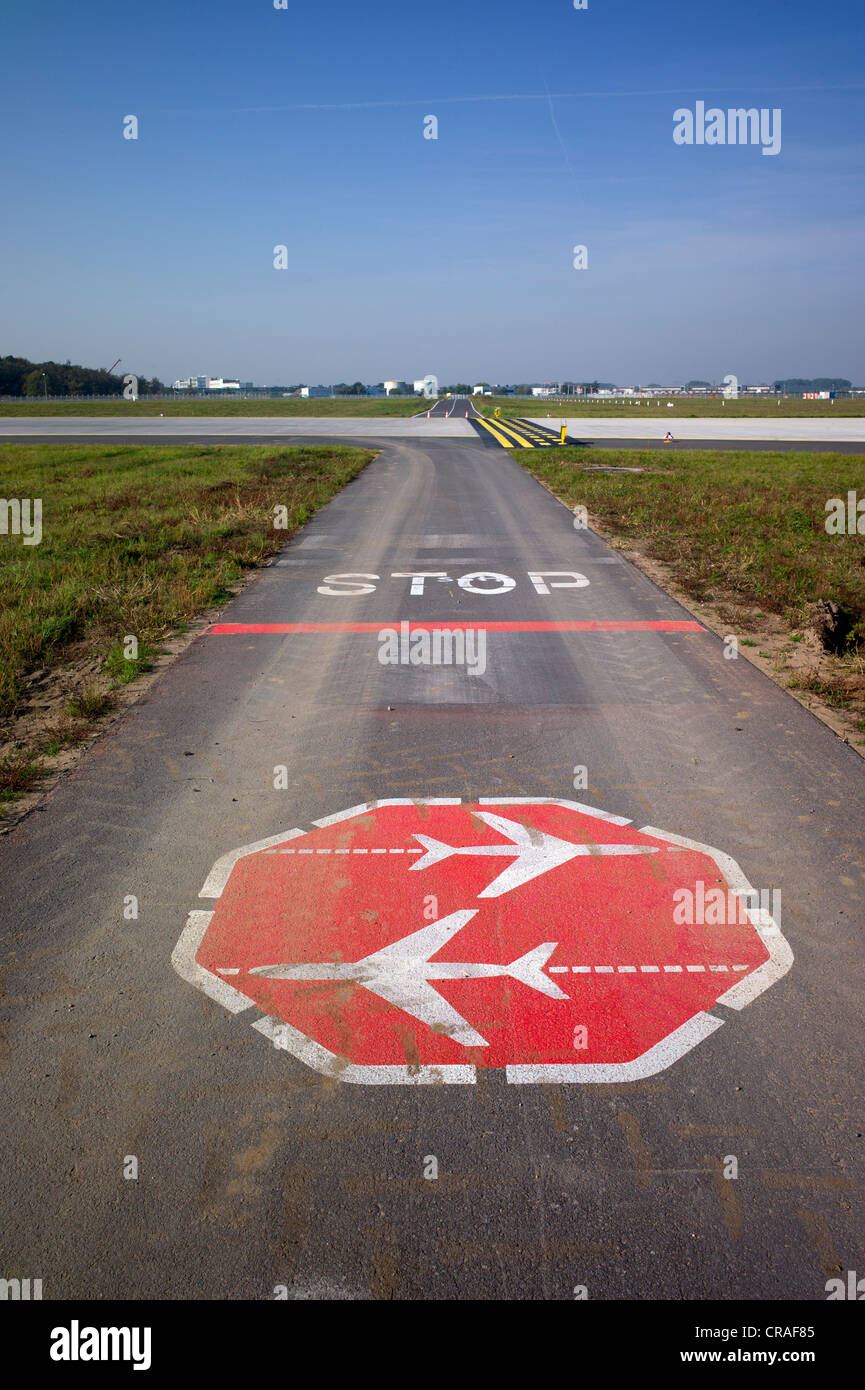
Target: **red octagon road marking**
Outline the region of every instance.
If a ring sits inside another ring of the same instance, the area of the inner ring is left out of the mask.
[[[478,1067],[504,1067],[509,1082],[605,1082],[643,1078],[664,1069],[724,1023],[708,1011],[717,1003],[739,1010],[788,970],[794,958],[777,925],[731,858],[704,845],[571,801],[530,798],[483,799],[383,800],[322,818],[311,831],[290,830],[222,856],[199,894],[215,905],[192,912],[172,958],[177,972],[234,1013],[255,1006],[263,1016],[252,1026],[309,1066],[342,1080],[365,1083],[473,1082]],[[687,890],[696,908],[688,922],[681,890]]]

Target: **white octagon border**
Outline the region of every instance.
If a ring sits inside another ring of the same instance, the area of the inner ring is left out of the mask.
[[[474,1084],[478,1075],[475,1065],[443,1064],[435,1066],[370,1065],[350,1063],[274,1015],[268,1015],[250,1025],[277,1048],[288,1052],[311,1069],[337,1080],[364,1085]],[[666,1069],[718,1029],[724,1021],[703,1010],[637,1058],[623,1063],[572,1064],[550,1063],[505,1066],[506,1079],[511,1084],[552,1083],[604,1084],[645,1079]],[[177,974],[233,1014],[256,1007],[253,1000],[197,963],[195,957],[214,911],[192,910],[170,959]],[[769,960],[729,988],[715,1003],[741,1010],[788,972],[795,957],[770,912],[745,905],[745,913],[769,953]],[[238,860],[310,832],[294,828],[227,852],[214,863],[198,897],[218,901]],[[758,896],[733,858],[700,842],[646,825],[637,830],[710,856],[735,894]],[[466,805],[556,805],[621,826],[632,825],[633,821],[566,798],[530,797],[484,797],[470,800]],[[314,828],[323,828],[388,806],[463,805],[463,798],[387,798],[364,803],[313,821]]]

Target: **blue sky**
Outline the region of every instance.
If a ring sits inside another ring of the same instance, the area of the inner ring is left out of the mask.
[[[682,5],[590,0],[584,12],[567,0],[414,6],[394,3],[273,6],[273,0],[23,3],[4,0],[0,62],[0,164],[4,194],[0,233],[0,352],[126,368],[168,380],[191,373],[233,374],[262,383],[369,381],[436,373],[442,381],[578,379],[668,383],[735,373],[744,382],[790,375],[846,375],[865,385],[862,252],[865,245],[865,24],[859,2]],[[707,105],[782,108],[782,150],[765,156],[759,146],[676,146],[673,112]],[[139,140],[122,139],[123,116],[139,116]],[[438,116],[438,140],[423,139],[423,117]],[[288,270],[272,268],[276,244],[288,246]],[[574,270],[572,247],[588,247],[588,269]]]

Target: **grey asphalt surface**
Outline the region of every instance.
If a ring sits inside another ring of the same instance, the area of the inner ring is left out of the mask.
[[[457,418],[473,418],[479,414],[471,398],[466,397],[444,397],[429,409],[430,418],[441,419],[450,417]]]
[[[738,439],[714,440],[675,440],[671,443],[659,438],[613,438],[593,439],[568,436],[568,444],[594,448],[675,450],[702,448],[717,450],[832,452],[837,453],[865,453],[865,442],[845,441],[787,441],[780,443],[774,441]],[[143,439],[139,436],[121,435],[111,436],[111,443],[122,445],[214,445],[286,445],[286,436],[250,435],[190,434]],[[51,444],[63,442],[82,444],[105,445],[105,435],[45,436],[29,436],[9,442]],[[291,445],[338,445],[346,443],[344,436],[296,435],[290,438]],[[356,434],[350,441],[356,447],[379,447],[382,443],[380,436]],[[490,435],[478,440],[482,446],[498,451],[502,447]],[[427,447],[434,452],[442,441],[433,438]]]
[[[424,445],[438,441],[481,438],[487,448],[499,449],[501,443],[474,421],[480,418],[473,401],[466,397],[444,399],[411,417],[138,417],[0,417],[0,442],[18,443],[165,444],[323,444],[350,441],[360,446],[396,439],[410,439]],[[623,408],[623,418],[585,418],[525,417],[557,435],[559,424],[568,425],[568,443],[603,448],[680,450],[690,448],[865,453],[865,420],[853,417],[750,418],[666,419],[637,420]],[[664,439],[668,427],[675,437],[671,443]]]
[[[722,641],[707,632],[490,633],[487,674],[379,665],[375,635],[200,637],[33,813],[0,841],[4,982],[2,1255],[6,1276],[42,1277],[47,1298],[267,1298],[282,1283],[294,1298],[569,1299],[581,1283],[593,1299],[824,1299],[826,1278],[865,1265],[862,1015],[865,763],[746,660],[724,660]],[[572,798],[704,842],[733,856],[753,884],[783,890],[783,930],[796,958],[789,973],[694,1050],[649,1080],[616,1085],[508,1085],[500,1072],[480,1072],[477,1086],[356,1087],[314,1073],[174,973],[170,957],[210,866],[227,851],[374,798],[535,796]],[[691,616],[574,519],[507,454],[472,441],[392,442],[221,615],[228,622],[456,620],[683,619]],[[516,578],[513,590],[491,598],[437,582],[413,598],[393,570],[497,571]],[[349,598],[316,593],[325,575],[352,571],[381,575],[375,593]],[[526,578],[528,570],[573,570],[590,577],[589,587],[538,595]],[[717,1168],[726,1155],[738,1156],[739,1180],[723,1182]],[[572,791],[574,765],[588,766],[589,790]],[[123,1180],[124,1156],[139,1157],[139,1181]],[[422,1178],[425,1155],[438,1157],[438,1181]],[[288,790],[273,789],[274,765],[288,767]],[[124,898],[139,898],[138,920],[124,920]]]

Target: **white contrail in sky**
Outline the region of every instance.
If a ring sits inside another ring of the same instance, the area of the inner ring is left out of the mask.
[[[568,170],[575,177],[575,172],[572,166],[568,150],[562,136],[556,119],[552,96],[549,92],[545,77],[542,77],[547,96],[550,118]]]
[[[157,111],[168,114],[186,114],[208,110],[240,114],[312,110],[352,110],[393,107],[428,106],[449,104],[524,101],[550,102],[554,100],[607,99],[660,96],[679,96],[690,90],[705,92],[747,91],[751,93],[764,92],[836,92],[865,90],[865,83],[836,85],[832,84],[758,87],[741,83],[709,88],[702,84],[691,87],[684,85],[675,88],[620,91],[598,91],[508,94],[494,94],[440,98],[391,99],[356,102],[295,103],[282,105],[231,108],[225,107],[153,108]]]

